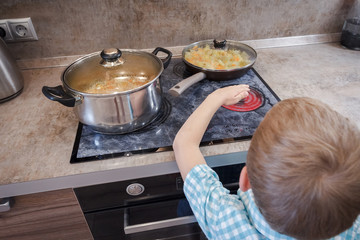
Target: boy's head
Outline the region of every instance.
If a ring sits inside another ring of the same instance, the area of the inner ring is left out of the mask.
[[[247,173],[257,206],[271,227],[275,230],[286,235],[301,239],[320,239],[332,237],[350,228],[360,212],[360,133],[358,128],[328,106],[316,100],[308,98],[294,98],[279,102],[268,112],[256,131],[252,139],[247,158]]]

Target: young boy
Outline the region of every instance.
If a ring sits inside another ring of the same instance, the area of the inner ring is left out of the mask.
[[[184,192],[203,232],[210,239],[325,239],[334,237],[334,239],[360,239],[360,130],[345,118],[319,101],[308,98],[297,98],[284,100],[276,104],[266,115],[253,136],[248,152],[246,165],[241,172],[239,182],[240,188],[237,195],[231,195],[221,184],[216,173],[207,166],[199,148],[199,144],[213,115],[221,105],[230,105],[236,103],[248,95],[249,87],[245,85],[238,85],[219,89],[210,94],[188,119],[176,135],[173,146],[177,163],[184,182]]]

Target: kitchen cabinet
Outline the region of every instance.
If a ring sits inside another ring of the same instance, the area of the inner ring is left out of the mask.
[[[29,239],[33,240],[54,239],[72,239],[83,240],[93,239],[83,214],[74,193],[72,189],[65,189],[54,191],[18,196],[13,198],[14,202],[10,211],[0,213],[0,239],[15,240]]]

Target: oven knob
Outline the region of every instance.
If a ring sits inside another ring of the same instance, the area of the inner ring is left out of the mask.
[[[129,195],[134,196],[140,195],[140,194],[144,192],[145,188],[142,184],[138,183],[132,183],[134,184],[130,184],[126,189],[126,191]]]

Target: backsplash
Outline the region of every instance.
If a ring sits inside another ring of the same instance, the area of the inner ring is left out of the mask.
[[[355,0],[321,0],[317,1],[309,0],[205,0],[199,1],[191,0],[92,0],[0,0],[0,19],[31,17],[39,40],[30,42],[8,43],[8,47],[17,59],[28,59],[59,56],[80,55],[102,50],[109,47],[142,49],[147,48],[178,46],[186,45],[196,41],[216,38],[220,39],[249,40],[317,34],[336,33],[340,32],[347,14]]]

